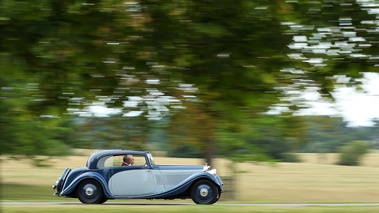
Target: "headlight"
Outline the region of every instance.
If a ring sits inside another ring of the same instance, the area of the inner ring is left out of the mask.
[[[216,175],[217,171],[216,169],[213,169],[209,171],[210,174],[215,175]]]

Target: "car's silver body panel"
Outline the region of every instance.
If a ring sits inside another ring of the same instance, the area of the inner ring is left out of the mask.
[[[152,158],[151,154],[147,152],[140,152],[124,150],[110,150],[95,153],[88,158],[87,166],[78,168],[71,171],[65,178],[63,187],[57,191],[57,195],[68,197],[76,197],[76,189],[81,182],[87,180],[95,180],[101,185],[104,196],[108,199],[118,199],[122,198],[133,199],[139,199],[144,198],[148,199],[161,198],[166,199],[188,197],[190,188],[192,184],[199,180],[209,180],[219,188],[219,193],[222,193],[222,181],[215,173],[215,171],[211,171],[208,166],[184,166],[156,165],[150,162]],[[106,157],[114,155],[125,155],[128,154],[136,154],[144,155],[147,163],[143,166],[118,166],[114,167],[105,165]]]

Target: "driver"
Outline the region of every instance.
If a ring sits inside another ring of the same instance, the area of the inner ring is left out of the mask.
[[[129,154],[130,155],[126,155],[123,157],[123,161],[124,161],[121,166],[132,166],[134,163],[134,159],[133,155]]]

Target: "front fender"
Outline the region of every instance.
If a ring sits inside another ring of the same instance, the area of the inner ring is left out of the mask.
[[[103,178],[103,176],[98,173],[94,172],[87,172],[80,175],[73,180],[69,183],[65,184],[65,186],[62,190],[60,194],[62,196],[67,196],[74,192],[74,191],[80,182],[86,179],[93,179],[98,181],[101,185],[103,189],[104,193],[106,197],[111,197],[111,193],[110,193],[107,185],[107,181]]]
[[[220,188],[221,192],[223,191],[223,183],[219,177],[211,174],[207,172],[200,172],[192,175],[187,178],[175,187],[163,193],[153,196],[151,197],[154,198],[159,198],[174,197],[179,194],[183,193],[188,190],[189,190],[192,184],[198,180],[203,179],[207,179],[212,181],[213,182]]]
[[[220,177],[219,176],[215,176],[215,177],[217,181],[216,183],[217,183],[220,188],[221,192],[223,192],[223,183]]]
[[[195,179],[196,180],[203,178],[209,179],[212,180],[220,189],[222,193],[223,190],[223,183],[220,177],[216,175],[213,175],[207,172],[202,172],[204,173],[197,173],[190,177],[191,178]]]

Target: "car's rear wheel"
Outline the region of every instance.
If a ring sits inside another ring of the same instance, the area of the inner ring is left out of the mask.
[[[99,204],[103,203],[108,199],[103,195],[103,190],[101,186],[97,181],[93,180],[84,180],[86,181],[81,182],[78,188],[77,189],[77,196],[80,201],[85,204]]]
[[[193,185],[191,189],[190,195],[192,200],[197,204],[214,204],[219,198],[219,192],[218,188],[215,184],[208,180],[200,180]]]

